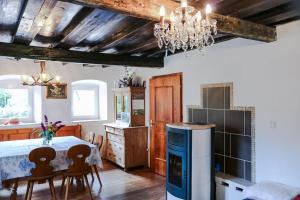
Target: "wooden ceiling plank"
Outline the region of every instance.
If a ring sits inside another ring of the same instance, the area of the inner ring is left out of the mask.
[[[23,15],[18,28],[15,36],[15,40],[22,43],[29,44],[34,38],[42,27],[43,27],[45,22],[50,14],[51,11],[54,7],[57,1],[58,0],[29,0],[27,4]]]
[[[164,66],[164,60],[162,59],[142,57],[130,56],[118,55],[114,55],[99,53],[95,53],[81,52],[59,49],[45,48],[28,46],[26,45],[16,44],[0,43],[0,56],[20,58],[24,58],[38,60],[48,60],[64,62],[80,63],[99,64],[128,66],[139,67],[145,67],[160,68]]]
[[[123,49],[123,50],[118,52],[118,54],[132,54],[141,53],[148,50],[155,48],[158,46],[157,43],[156,39],[154,37],[149,40],[144,42],[145,43],[140,44],[137,46],[132,47]]]
[[[72,0],[72,2],[82,5],[98,8],[104,8],[119,12],[124,13],[128,15],[153,21],[159,21],[160,19],[159,14],[160,6],[163,5],[165,6],[167,12],[171,12],[181,5],[179,3],[174,1],[166,0],[130,0],[122,1],[100,0]],[[218,23],[218,28],[219,32],[229,34],[240,37],[249,39],[262,41],[267,42],[271,42],[276,40],[276,30],[275,28],[257,24],[253,23],[243,20],[232,17],[229,17],[214,13],[211,16],[211,18],[216,19]],[[169,20],[169,14],[166,19]],[[66,1],[71,1],[69,0],[63,0]]]
[[[82,6],[65,2],[58,1],[55,6],[52,10],[44,25],[40,30],[36,37],[35,38],[30,44],[30,46],[35,46],[50,47],[58,41],[56,40],[60,40],[62,39],[62,35],[61,34],[71,21],[79,12],[82,8]]]
[[[106,49],[117,44],[122,40],[127,37],[128,37],[133,34],[134,34],[139,31],[146,26],[149,26],[150,23],[145,23],[145,21],[137,21],[138,22],[134,23],[133,24],[128,26],[123,30],[117,33],[111,35],[111,37],[110,37],[98,44],[92,47],[87,51],[91,52],[95,52],[100,50],[101,49]]]
[[[63,31],[61,34],[61,37],[57,37],[59,38],[53,42],[51,46],[53,48],[61,44],[58,43],[65,38],[79,26],[81,22],[91,14],[94,10],[93,8],[85,7],[83,7],[73,18],[71,21]]]
[[[222,1],[224,2],[219,8],[218,6],[217,12],[224,15],[228,15],[236,17],[245,18],[256,14],[275,7],[292,1],[294,0],[246,0],[240,1],[242,0],[237,0],[228,4],[224,5],[226,1]]]
[[[119,20],[117,19],[121,17],[121,15],[111,12],[103,10],[95,9],[93,12],[80,22],[76,28],[71,31],[64,39],[60,42],[70,46],[74,46],[78,44],[86,38],[90,34],[98,29],[106,25],[104,24],[110,23],[110,20]]]
[[[4,42],[11,43],[13,42],[13,37],[15,33],[15,30],[18,25],[19,17],[22,13],[22,9],[26,3],[27,0],[12,0],[8,1],[2,1],[0,4],[0,42]]]
[[[299,16],[300,14],[300,10],[295,6],[293,2],[289,2],[289,3],[284,4],[276,7],[257,14],[246,19],[253,21],[264,24],[273,24],[277,22],[275,21],[279,21],[294,17]]]

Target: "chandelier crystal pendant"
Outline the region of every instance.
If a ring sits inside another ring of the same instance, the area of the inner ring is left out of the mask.
[[[168,24],[165,20],[166,12],[164,6],[161,6],[160,11],[160,23],[156,23],[154,26],[154,35],[158,40],[158,45],[160,49],[164,48],[169,51],[173,53],[177,50],[181,50],[186,51],[189,49],[196,49],[203,50],[205,47],[214,45],[214,37],[217,33],[217,21],[210,18],[212,10],[211,6],[208,4],[205,10],[205,17],[203,17],[201,11],[197,11],[194,7],[188,5],[186,0],[181,0],[181,6],[171,12],[170,17],[170,21]]]
[[[62,77],[58,76],[53,77],[45,72],[45,61],[41,61],[40,64],[40,66],[41,72],[38,74],[30,76],[26,75],[22,75],[21,77],[22,85],[29,86],[42,86],[59,85]]]

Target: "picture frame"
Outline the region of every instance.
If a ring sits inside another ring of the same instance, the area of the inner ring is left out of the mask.
[[[49,99],[66,99],[67,97],[67,84],[60,84],[56,85],[51,85],[46,87],[46,98]]]

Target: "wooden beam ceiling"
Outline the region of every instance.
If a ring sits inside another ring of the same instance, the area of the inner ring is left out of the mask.
[[[294,0],[243,0],[245,1],[241,0],[235,1],[237,0],[233,1],[222,1],[221,5],[217,10],[217,12],[223,14],[223,15],[227,15],[244,18],[255,14],[278,6],[292,1]]]
[[[113,45],[118,43],[125,38],[137,32],[143,27],[148,25],[148,22],[145,26],[145,21],[138,21],[129,26],[117,33],[112,35],[108,38],[100,43],[92,47],[87,51],[91,52],[95,52],[101,50],[99,49],[104,49],[108,48]]]
[[[29,44],[35,37],[43,26],[51,12],[57,2],[57,0],[30,0],[28,2],[22,17],[18,28],[15,36],[15,40],[22,43]]]
[[[161,5],[164,5],[168,13],[169,13],[181,5],[177,2],[169,0],[131,0],[123,1],[101,0],[63,0],[70,2],[75,3],[86,6],[97,8],[104,8],[115,11],[120,12],[132,16],[146,19],[152,21],[159,21],[159,10]],[[210,16],[218,21],[218,28],[219,32],[239,37],[255,40],[267,42],[271,42],[276,40],[276,29],[272,27],[264,26],[266,25],[257,24],[236,18],[222,15],[214,13]],[[169,15],[168,14],[166,20],[168,20]]]
[[[164,62],[163,58],[152,58],[141,56],[139,57],[135,56],[115,55],[100,53],[95,53],[81,52],[59,49],[44,48],[38,47],[33,47],[24,45],[16,44],[0,43],[0,56],[19,58],[24,58],[38,60],[48,60],[65,62],[80,63],[98,64],[115,65],[141,67],[160,68],[164,66]]]

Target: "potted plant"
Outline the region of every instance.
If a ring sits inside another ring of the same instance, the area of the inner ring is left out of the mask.
[[[59,130],[66,125],[60,124],[63,122],[61,121],[57,121],[53,123],[54,122],[48,122],[48,119],[46,115],[44,117],[44,122],[41,122],[41,127],[35,130],[34,133],[37,133],[37,131],[39,135],[42,139],[42,144],[45,145],[50,145],[52,144],[52,140],[58,130]]]

